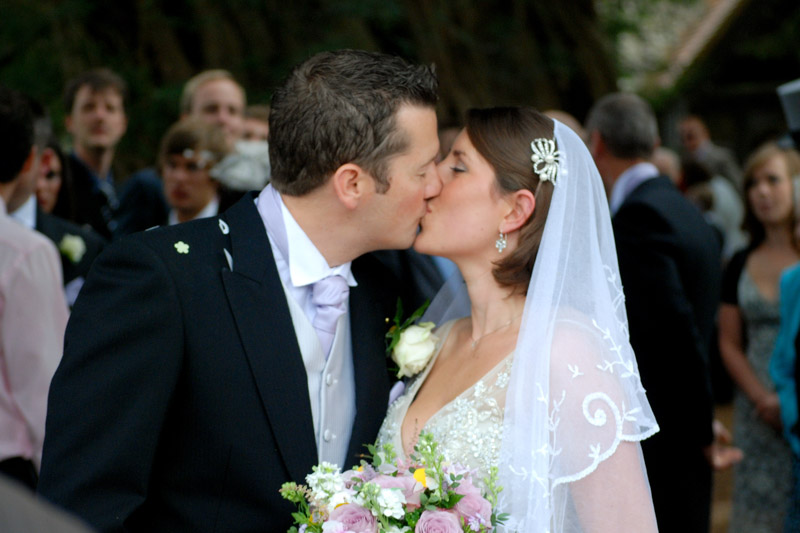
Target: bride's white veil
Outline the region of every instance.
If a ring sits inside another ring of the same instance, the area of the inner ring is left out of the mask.
[[[554,120],[559,165],[546,223],[529,285],[507,393],[499,468],[501,491],[498,509],[511,515],[504,530],[543,533],[619,530],[620,524],[647,523],[655,531],[655,518],[638,442],[659,430],[640,381],[636,360],[629,341],[627,319],[607,199],[601,177],[583,141],[569,128]],[[438,324],[444,310],[448,319],[463,313],[463,305],[452,305],[444,293],[430,305]],[[458,279],[449,281],[457,288]]]

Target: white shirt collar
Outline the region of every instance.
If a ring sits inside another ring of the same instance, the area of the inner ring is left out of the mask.
[[[610,210],[612,214],[616,213],[629,195],[640,183],[648,179],[658,177],[659,173],[658,169],[652,163],[646,162],[641,162],[630,167],[621,174],[613,185],[610,197],[609,204]]]
[[[30,229],[35,229],[36,225],[36,209],[37,203],[36,196],[32,194],[24,204],[11,214],[12,218],[19,223]]]
[[[288,260],[291,282],[296,288],[312,284],[331,275],[340,275],[346,279],[349,286],[354,287],[357,283],[351,271],[351,261],[332,268],[328,265],[327,261],[290,213],[281,197],[280,202],[283,220],[286,231],[288,251],[289,256]]]
[[[218,214],[219,206],[219,198],[215,195],[210,202],[199,212],[197,216],[192,219],[193,220],[211,217]],[[168,225],[174,225],[179,223],[177,213],[174,209],[171,209],[168,216]]]

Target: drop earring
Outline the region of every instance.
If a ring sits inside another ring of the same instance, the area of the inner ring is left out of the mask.
[[[500,254],[501,252],[502,254],[503,250],[507,247],[507,242],[506,235],[502,232],[500,232],[499,237],[495,242],[495,246]]]

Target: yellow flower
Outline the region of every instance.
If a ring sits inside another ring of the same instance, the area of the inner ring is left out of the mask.
[[[422,485],[427,488],[427,484],[426,480],[425,469],[423,468],[419,468],[414,471],[413,475],[414,479]]]

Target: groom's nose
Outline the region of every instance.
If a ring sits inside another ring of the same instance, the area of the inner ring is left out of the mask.
[[[442,187],[442,181],[438,169],[438,165],[432,163],[431,170],[426,174],[425,195],[425,199],[428,200],[434,198],[440,194]]]

